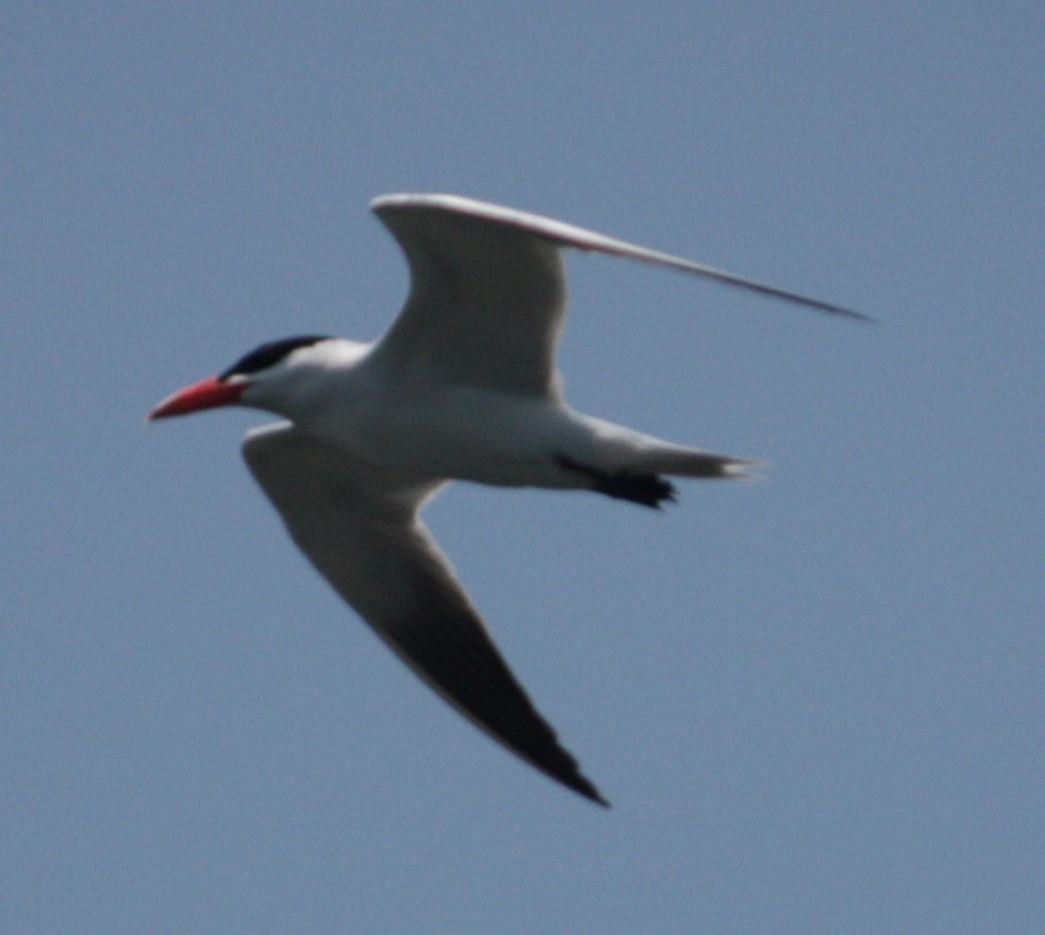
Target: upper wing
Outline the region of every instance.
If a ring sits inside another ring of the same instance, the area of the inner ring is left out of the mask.
[[[375,358],[416,374],[446,381],[535,396],[556,395],[555,349],[561,330],[566,301],[565,277],[557,242],[517,220],[525,215],[455,197],[394,195],[375,199],[372,208],[393,233],[408,258],[412,286],[404,308],[375,351]]]
[[[294,541],[326,579],[404,661],[448,702],[519,756],[564,785],[601,804],[606,804],[594,785],[580,773],[576,760],[559,744],[555,732],[539,714],[497,650],[449,564],[418,518],[418,510],[440,483],[367,475],[342,455],[286,422],[250,432],[242,449],[249,468],[282,517]]]
[[[445,380],[533,395],[555,394],[554,351],[561,329],[566,300],[565,277],[557,248],[568,247],[629,258],[686,272],[818,310],[867,320],[867,316],[831,303],[809,298],[710,267],[633,245],[543,217],[455,196],[396,194],[376,198],[370,206],[391,231],[407,256],[412,278],[411,292],[401,313],[376,350],[388,363]]]

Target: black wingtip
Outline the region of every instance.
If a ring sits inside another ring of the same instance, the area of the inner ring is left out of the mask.
[[[539,750],[535,749],[524,751],[518,747],[509,745],[509,749],[550,778],[571,791],[604,808],[610,808],[611,804],[601,793],[594,783],[589,780],[581,771],[577,760],[567,749],[562,746],[553,730],[541,716],[533,711],[547,731],[546,742]]]
[[[846,318],[868,324],[880,324],[879,319],[865,313],[831,303],[797,297],[788,296],[780,296],[786,299],[815,309],[822,312]]]
[[[590,801],[604,808],[608,809],[612,807],[610,802],[604,798],[596,786],[578,772],[571,777],[553,776],[556,780]]]

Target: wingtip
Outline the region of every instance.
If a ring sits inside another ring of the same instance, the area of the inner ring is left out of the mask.
[[[839,306],[830,306],[824,310],[838,315],[858,321],[864,324],[875,325],[881,324],[880,319],[862,312]]]
[[[560,778],[569,788],[595,804],[603,808],[608,809],[612,808],[611,804],[601,793],[596,786],[580,773],[577,773],[570,782]]]

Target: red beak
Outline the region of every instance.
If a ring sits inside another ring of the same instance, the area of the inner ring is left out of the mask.
[[[182,389],[163,400],[148,416],[148,421],[191,413],[207,409],[230,405],[238,402],[247,385],[243,382],[229,383],[215,377],[206,379]]]

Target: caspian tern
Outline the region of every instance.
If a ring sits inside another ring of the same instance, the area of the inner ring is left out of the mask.
[[[752,462],[681,446],[576,412],[566,405],[554,360],[567,302],[560,247],[599,252],[679,270],[829,313],[866,319],[859,313],[538,216],[454,196],[397,194],[378,198],[370,205],[406,253],[413,283],[405,306],[386,334],[372,345],[311,334],[267,343],[245,355],[218,376],[194,384],[164,399],[148,417],[154,420],[232,404],[266,410],[287,420],[249,431],[242,448],[247,465],[280,514],[292,538],[322,575],[407,665],[461,713],[529,764],[590,800],[608,804],[516,681],[447,560],[418,516],[423,506],[449,481],[459,479],[490,485],[587,490],[654,508],[675,498],[675,488],[662,475],[692,478],[739,478]]]

